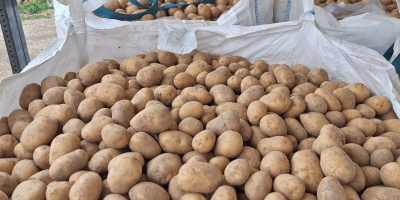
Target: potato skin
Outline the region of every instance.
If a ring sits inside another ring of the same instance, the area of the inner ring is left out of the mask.
[[[168,200],[170,199],[169,194],[160,186],[154,183],[150,182],[142,182],[133,186],[129,191],[129,198],[134,200],[143,199],[151,199]]]
[[[141,161],[137,160],[135,156],[141,156],[139,157],[143,162],[143,158],[140,154],[133,152],[129,152],[127,153],[121,154],[115,157],[109,162],[108,167],[109,172],[107,176],[107,181],[109,185],[109,188],[112,193],[123,194],[127,193],[139,180],[142,173],[142,165]],[[120,170],[123,168],[132,170]]]
[[[41,93],[42,95],[49,89],[53,87],[65,87],[66,85],[65,80],[58,76],[49,76],[47,77],[41,81]]]
[[[259,125],[260,120],[267,114],[267,108],[265,104],[263,102],[259,101],[252,101],[248,106],[247,113],[247,117],[251,124],[252,123],[254,125]]]
[[[279,65],[281,66],[276,67],[274,71],[274,75],[276,79],[278,84],[282,84],[286,85],[289,89],[292,89],[295,85],[295,75],[293,71],[288,67],[284,65]]]
[[[121,86],[116,84],[108,83],[97,83],[87,88],[84,93],[86,97],[86,98],[93,97],[97,97],[103,104],[109,108],[111,107],[117,102],[121,100],[125,99],[125,89]]]
[[[244,184],[250,176],[250,170],[251,170],[250,166],[246,160],[240,159],[236,159],[232,161],[226,166],[226,167],[224,171],[224,176],[225,180],[229,185],[236,186]]]
[[[51,165],[49,170],[50,176],[53,180],[58,181],[65,181],[74,173],[84,168],[89,158],[87,153],[83,150],[82,149],[78,149],[78,150],[73,151],[64,155],[60,157]]]
[[[95,118],[83,127],[81,132],[82,138],[88,142],[100,142],[102,139],[101,135],[101,131],[105,125],[110,124],[115,122],[112,118],[105,116],[101,116],[96,118]]]
[[[146,108],[134,116],[130,122],[131,127],[133,127],[136,131],[140,132],[141,131],[156,134],[158,134],[169,129],[171,127],[172,123],[172,117],[167,107],[160,105],[155,105],[157,106],[153,106]]]
[[[178,177],[178,183],[179,187],[188,192],[209,193],[215,192],[220,185],[221,185],[223,178],[221,171],[215,166],[211,164],[199,162],[190,162],[192,163],[187,163],[182,166],[179,170]]]
[[[19,98],[19,104],[22,109],[27,110],[28,110],[29,104],[36,99],[40,99],[42,97],[41,90],[41,86],[35,83],[31,83],[33,84],[29,84],[24,87]]]
[[[334,96],[337,98],[341,105],[341,109],[344,110],[350,109],[354,109],[355,107],[356,102],[356,98],[354,94],[350,89],[346,88],[338,88],[333,91]]]
[[[115,157],[121,154],[121,151],[112,148],[108,148],[99,151],[94,154],[88,163],[88,167],[91,171],[101,174],[99,173],[104,173],[108,172],[108,165],[111,160]]]
[[[361,166],[366,166],[369,162],[369,155],[365,149],[361,146],[357,144],[353,143],[348,143],[343,146],[343,149],[352,160],[354,162],[358,165]]]
[[[270,193],[272,188],[272,179],[270,175],[266,172],[262,171],[258,171],[251,175],[247,181],[246,181],[244,189],[247,197],[251,199],[262,199]]]
[[[394,162],[390,162],[382,166],[381,170],[380,171],[380,177],[383,183],[386,187],[390,187],[400,189],[400,185],[398,181],[400,176],[400,166],[398,163]]]
[[[322,198],[328,200],[347,199],[347,197],[342,185],[341,186],[340,182],[333,177],[332,176],[328,176],[324,178],[323,178],[320,183],[317,190],[317,196],[320,197],[324,197],[326,198]]]
[[[315,112],[308,112],[310,113],[302,114],[300,116],[300,120],[302,124],[308,133],[314,136],[318,136],[321,129],[324,125],[329,124],[329,122],[325,117],[323,114]]]
[[[45,200],[46,186],[44,183],[38,180],[28,180],[19,184],[15,189],[11,197],[13,199],[23,200],[34,199],[41,200]]]
[[[144,158],[149,159],[151,159],[157,156],[161,153],[161,148],[156,140],[148,134],[144,132],[137,132],[130,138],[129,145],[130,149],[134,152],[138,152],[142,154]]]
[[[66,154],[76,150],[80,148],[80,142],[79,138],[75,135],[71,133],[65,133],[55,137],[52,142],[50,147],[49,160],[50,165],[52,165],[56,159]]]
[[[159,136],[159,142],[161,149],[165,152],[170,153],[174,153],[180,155],[182,155],[188,152],[193,150],[192,143],[193,138],[187,134],[184,133],[179,131],[164,131],[166,132],[162,132]]]
[[[268,114],[263,117],[260,121],[260,123],[259,125],[261,129],[266,135],[271,137],[276,136],[285,136],[287,133],[287,129],[285,121],[278,115],[273,113],[272,114]]]
[[[317,68],[313,69],[308,73],[307,78],[308,82],[309,82],[319,87],[324,81],[329,81],[329,79],[327,71],[321,68]]]
[[[306,109],[307,106],[306,103],[303,98],[302,98],[298,96],[291,96],[290,98],[291,102],[291,106],[290,107],[286,112],[282,114],[282,118],[286,119],[287,118],[296,118],[300,116]]]
[[[272,151],[263,157],[260,166],[260,170],[263,171],[268,172],[272,178],[276,178],[278,176],[282,174],[286,174],[290,173],[290,165],[289,160],[286,155],[279,151]]]
[[[169,153],[165,153],[160,155],[159,155],[154,158],[148,162],[147,169],[147,176],[149,181],[156,183],[159,185],[167,185],[174,176],[177,175],[179,170],[182,165],[181,159],[178,155]]]
[[[262,139],[258,142],[257,149],[260,153],[263,156],[267,155],[269,152],[274,151],[279,151],[285,154],[285,155],[289,155],[293,150],[293,146],[290,140],[287,138],[283,136],[273,136],[275,137],[271,137]]]
[[[274,92],[263,96],[259,99],[267,106],[267,110],[270,112],[273,112],[279,115],[283,113],[284,113],[290,109],[292,101],[291,102],[290,96],[284,93]]]
[[[351,182],[354,178],[356,174],[356,168],[354,163],[346,153],[341,149],[337,147],[330,147],[332,148],[325,149],[321,154],[321,159],[320,159],[322,171],[323,171],[325,175],[330,176],[336,177],[336,179],[342,183],[347,183]],[[336,164],[331,164],[334,163]]]
[[[215,144],[216,140],[216,136],[215,133],[209,130],[205,130],[200,132],[193,137],[192,144],[193,149],[197,151],[197,152],[204,153],[210,152],[213,148]]]
[[[95,200],[99,199],[101,193],[102,187],[102,180],[100,176],[96,173],[92,172],[87,172],[83,174],[78,178],[78,179],[72,186],[69,193],[69,198],[72,200],[86,199],[89,200]]]
[[[370,89],[369,91],[368,87],[361,83],[352,83],[344,87],[350,90],[351,90],[355,97],[356,103],[358,104],[365,101],[369,96],[370,98]]]
[[[12,176],[11,175],[4,172],[0,171],[0,191],[4,192],[7,196],[11,196],[13,193],[18,184],[17,179]]]
[[[274,181],[273,186],[274,191],[278,192],[282,194],[288,199],[299,200],[304,196],[306,188],[303,182],[296,176],[289,174],[282,174],[278,176],[277,176]]]
[[[214,154],[217,156],[225,156],[229,158],[234,158],[238,156],[242,150],[243,146],[243,139],[241,135],[237,132],[228,130],[228,131],[223,132],[217,139],[214,148]]]
[[[389,199],[399,199],[400,197],[400,190],[396,188],[387,187],[379,186],[375,186],[373,187],[368,188],[362,193],[361,198],[364,200],[370,200]]]
[[[323,179],[324,175],[320,165],[320,161],[318,157],[315,153],[310,150],[303,150],[296,152],[293,156],[290,162],[291,162],[291,174],[296,176],[300,178],[304,183],[306,187],[306,191],[315,194],[317,191],[318,186],[322,179]]]
[[[56,120],[47,117],[39,116],[30,123],[24,130],[21,136],[20,142],[25,150],[33,152],[38,146],[49,144],[53,139],[56,134],[58,126],[58,124]],[[45,132],[42,130],[46,130]]]

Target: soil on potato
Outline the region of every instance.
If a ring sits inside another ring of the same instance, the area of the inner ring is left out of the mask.
[[[31,61],[32,60],[57,37],[54,17],[53,13],[50,18],[31,19],[23,21],[22,24],[26,40],[28,50]],[[12,75],[12,71],[7,52],[2,31],[0,31],[0,80],[1,80]]]

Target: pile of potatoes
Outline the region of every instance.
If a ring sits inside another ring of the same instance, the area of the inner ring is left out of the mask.
[[[233,6],[241,0],[215,0],[215,2],[211,4],[200,4],[197,6],[193,5],[183,6],[176,7],[163,10],[159,10],[155,15],[147,14],[141,17],[140,21],[152,20],[168,16],[176,17],[182,20],[199,20],[216,21],[220,16],[228,11]],[[127,0],[108,0],[104,5],[104,7],[115,12],[123,14],[136,14],[141,13],[147,10],[146,8],[142,8],[138,6],[133,4]],[[202,0],[159,0],[158,3],[159,6],[163,6],[171,4],[190,4],[199,2]],[[139,3],[146,6],[151,6],[151,2],[147,0],[138,0]]]
[[[205,200],[244,199],[255,200],[389,200],[400,199],[400,121],[395,114],[388,99],[383,96],[374,96],[366,86],[360,83],[331,82],[325,69],[317,68],[310,70],[304,65],[267,64],[263,59],[252,63],[240,56],[214,55],[196,51],[189,54],[179,55],[163,51],[147,53],[128,58],[119,63],[110,59],[89,63],[76,72],[69,72],[64,77],[50,76],[42,80],[41,84],[29,84],[23,89],[19,101],[21,108],[0,119],[0,199],[70,200],[125,200]]]
[[[382,9],[387,12],[390,12],[392,16],[399,19],[400,17],[399,11],[396,0],[380,0],[381,2]],[[314,4],[323,8],[330,4],[334,3],[338,4],[339,3],[352,4],[363,1],[361,0],[314,0]]]

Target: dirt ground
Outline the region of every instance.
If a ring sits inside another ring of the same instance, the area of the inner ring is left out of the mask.
[[[53,14],[51,18],[32,19],[23,21],[22,23],[27,45],[28,50],[29,54],[31,60],[37,56],[42,50],[50,44],[53,40],[57,38],[56,29],[54,20],[54,16]],[[0,80],[1,80],[12,75],[12,71],[7,52],[2,31],[0,31]]]

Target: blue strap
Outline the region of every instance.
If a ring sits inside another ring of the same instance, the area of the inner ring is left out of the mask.
[[[393,61],[391,64],[394,66],[397,73],[398,74],[400,75],[400,55],[398,55]],[[389,48],[383,55],[388,61],[390,60],[394,52],[394,44],[392,44]]]
[[[135,14],[123,14],[112,11],[102,6],[97,9],[93,11],[93,13],[101,17],[110,19],[123,20],[136,20],[147,14],[155,15],[159,10],[163,10],[175,7],[192,5],[190,4],[171,4],[159,7],[158,4],[158,0],[148,0],[153,4],[150,6],[146,6],[141,4],[136,0],[128,0],[133,4],[143,8],[147,8],[147,10],[141,13]],[[214,3],[215,0],[205,0],[195,3],[191,4],[196,6],[203,3],[203,4]]]
[[[288,0],[287,5],[286,12],[286,16],[285,21],[289,21],[290,17],[291,7],[291,0]]]
[[[259,21],[258,10],[258,1],[256,0],[254,2],[255,16],[255,24],[256,26],[259,25]]]

